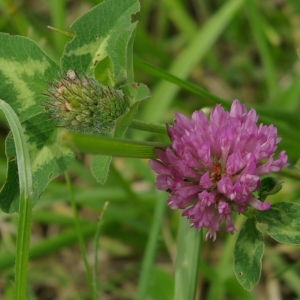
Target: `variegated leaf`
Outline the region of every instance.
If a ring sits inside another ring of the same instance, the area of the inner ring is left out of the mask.
[[[236,243],[234,251],[234,271],[237,279],[244,289],[250,290],[257,284],[259,280],[261,275],[262,263],[262,258],[264,250],[264,244],[261,233],[256,226],[256,220],[253,218],[249,218],[240,232],[238,237]]]
[[[136,24],[131,22],[131,15],[137,13],[140,7],[139,2],[135,0],[118,1],[114,0],[106,0],[95,7],[89,12],[84,15],[71,25],[74,30],[76,35],[74,39],[66,45],[65,51],[61,61],[62,69],[66,71],[72,69],[79,71],[84,71],[88,76],[93,76],[96,64],[109,56],[113,63],[113,72],[116,80],[123,78],[126,80],[129,76],[128,72],[132,67],[132,62],[128,55],[127,49],[132,46],[131,41]]]
[[[0,97],[5,101],[10,104],[20,118],[28,144],[33,173],[34,201],[38,200],[48,183],[67,168],[73,160],[74,154],[69,150],[60,146],[56,143],[56,131],[53,122],[49,121],[42,105],[46,98],[41,94],[46,91],[48,87],[47,81],[52,80],[58,76],[60,71],[58,66],[39,48],[37,44],[27,38],[5,34],[0,34]],[[6,183],[2,189],[0,195],[0,206],[3,211],[8,212],[18,211],[18,179],[16,166],[15,149],[13,139],[9,136],[6,142],[6,153],[9,164]]]

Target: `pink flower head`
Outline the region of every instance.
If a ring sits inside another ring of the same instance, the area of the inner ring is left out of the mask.
[[[277,136],[277,129],[272,125],[267,126],[262,124],[257,126],[258,117],[254,108],[249,111],[237,100],[233,100],[230,112],[226,112],[219,104],[212,110],[209,120],[202,111],[193,112],[191,120],[178,112],[173,126],[168,126],[168,132],[173,145],[166,149],[155,149],[158,159],[150,159],[150,166],[158,174],[157,178],[156,187],[161,190],[167,190],[171,193],[168,202],[172,209],[183,209],[183,215],[190,220],[191,226],[199,229],[205,227],[209,229],[206,238],[216,239],[216,233],[219,229],[221,221],[225,221],[227,231],[233,233],[235,229],[232,219],[232,211],[244,212],[247,206],[251,206],[258,210],[268,210],[272,205],[268,202],[262,202],[252,194],[260,187],[260,176],[273,172],[278,172],[284,167],[288,166],[285,150],[281,152],[275,160],[274,153],[280,140]]]

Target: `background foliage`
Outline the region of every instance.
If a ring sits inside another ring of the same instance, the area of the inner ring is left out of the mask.
[[[264,122],[275,118],[281,134],[284,138],[282,145],[287,150],[292,164],[296,164],[299,153],[299,128],[300,64],[296,51],[300,46],[300,3],[295,0],[269,0],[265,1],[243,0],[220,1],[168,0],[159,1],[141,0],[141,11],[133,19],[139,21],[134,45],[135,63],[135,81],[147,84],[154,96],[140,106],[137,118],[145,121],[160,122],[171,122],[177,110],[189,116],[194,110],[213,104],[207,98],[198,96],[174,84],[161,80],[162,73],[155,73],[137,59],[142,59],[180,78],[185,79],[221,98],[230,101],[236,98],[264,113]],[[83,233],[87,240],[89,258],[94,254],[94,236],[99,216],[105,202],[110,201],[105,213],[98,254],[99,262],[100,284],[102,299],[135,299],[141,263],[154,211],[156,201],[165,201],[164,195],[153,189],[154,176],[149,169],[147,160],[114,158],[106,185],[100,186],[90,174],[89,167],[92,157],[79,154],[71,169],[71,177],[76,202],[79,206]],[[63,177],[59,177],[49,185],[33,212],[32,246],[29,279],[31,299],[89,299],[83,264],[77,240],[67,186]],[[198,299],[236,299],[300,299],[299,276],[299,247],[283,245],[265,236],[266,243],[262,277],[258,285],[250,292],[244,291],[238,284],[232,267],[233,249],[237,236],[221,232],[216,242],[205,242],[201,259],[201,274],[199,282]],[[44,1],[21,1],[1,0],[0,5],[0,31],[29,37],[38,43],[51,58],[58,64],[68,37],[47,29],[47,24],[70,32],[70,24],[101,1],[66,1],[62,0]],[[150,284],[149,299],[173,299],[174,281],[173,270],[176,247],[177,226],[180,214],[167,209],[158,242],[155,268]],[[8,215],[0,212],[0,273],[0,298],[11,299],[16,226],[16,214]],[[281,201],[299,202],[299,175],[297,171],[277,175],[286,182],[279,194],[267,198],[274,203]],[[4,140],[8,130],[5,122],[1,122],[0,182],[4,183],[6,175],[6,158],[4,154]],[[126,136],[141,140],[162,141],[159,135],[151,135],[130,129]],[[245,220],[242,216],[236,220],[239,229]]]

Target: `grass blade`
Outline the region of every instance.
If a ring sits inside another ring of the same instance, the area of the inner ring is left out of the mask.
[[[181,79],[185,79],[188,76],[195,66],[207,53],[207,52],[212,46],[223,31],[226,26],[235,14],[242,6],[244,2],[243,0],[232,0],[226,2],[219,10],[216,14],[212,16],[209,20],[196,34],[189,44],[176,59],[168,71],[170,74],[177,74]],[[140,118],[150,122],[158,122],[164,114],[167,108],[178,91],[179,87],[167,82],[160,82],[157,86],[153,93],[153,98],[145,104],[143,112]]]
[[[198,232],[195,228],[190,228],[190,222],[185,218],[181,217],[179,225],[178,241],[176,262],[175,285],[175,291],[174,300],[194,300],[196,294],[200,259],[202,243],[202,231]]]
[[[156,203],[156,206],[153,220],[151,228],[149,235],[145,253],[141,269],[141,273],[139,283],[137,296],[136,300],[142,300],[146,299],[147,293],[152,272],[153,268],[153,264],[154,260],[160,233],[167,202],[165,198],[166,198],[166,193],[160,193]]]
[[[269,102],[276,94],[278,89],[278,85],[277,74],[274,63],[273,64],[272,54],[269,48],[263,28],[263,21],[260,12],[258,12],[256,2],[253,0],[247,0],[247,11],[254,38],[256,42],[262,61],[265,72],[267,85],[269,92]]]
[[[25,138],[23,134],[23,129],[17,115],[10,106],[10,105],[0,99],[0,107],[3,111],[6,117],[13,135],[16,151],[18,169],[20,194],[19,203],[19,210],[18,231],[16,247],[15,283],[15,298],[13,299],[20,300],[27,299],[27,281],[28,261],[30,241],[31,225],[32,203],[33,188],[32,183],[31,163],[30,162],[29,154]]]

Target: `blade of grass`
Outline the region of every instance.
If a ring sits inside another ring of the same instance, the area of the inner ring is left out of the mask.
[[[260,118],[260,122],[262,122],[265,124],[275,124],[279,131],[280,136],[284,138],[284,142],[288,142],[292,146],[287,148],[295,150],[295,153],[291,153],[289,150],[289,155],[294,158],[298,157],[297,154],[300,150],[299,144],[295,138],[297,134],[298,130],[296,129],[300,127],[299,117],[297,119],[297,115],[281,110],[259,106],[257,105],[250,105],[254,107],[259,114]],[[231,105],[230,102],[212,94],[209,92],[187,81],[181,79],[175,76],[170,74],[163,70],[138,59],[135,59],[135,63],[138,67],[142,68],[148,72],[155,77],[162,78],[168,81],[176,84],[184,89],[207,99],[211,101],[204,104],[202,100],[202,106],[209,105],[210,107],[212,103],[217,104],[222,104],[223,107],[229,109]],[[278,120],[284,120],[285,124],[278,122]],[[290,126],[288,129],[286,125]]]
[[[186,218],[182,217],[180,219],[178,236],[177,249],[176,261],[175,284],[175,289],[174,300],[194,300],[196,295],[201,251],[202,243],[202,229],[199,233],[195,228],[190,228],[190,223]]]
[[[3,111],[6,117],[13,135],[16,152],[19,180],[20,197],[19,200],[19,212],[18,229],[16,247],[15,281],[15,298],[13,299],[20,300],[27,299],[27,288],[28,266],[28,260],[30,243],[31,219],[33,201],[32,197],[33,193],[32,176],[30,159],[28,149],[21,124],[16,114],[9,104],[1,100],[0,101],[0,107]]]
[[[137,296],[136,300],[142,300],[146,299],[150,280],[153,268],[153,264],[154,262],[157,245],[159,239],[159,235],[161,231],[163,218],[167,204],[166,197],[166,193],[158,193],[156,205],[153,219],[150,231],[146,248],[141,268],[140,278],[139,280]]]
[[[277,74],[275,66],[272,58],[272,54],[269,48],[264,31],[263,27],[263,23],[261,13],[258,11],[256,3],[254,0],[247,0],[247,12],[250,24],[254,37],[256,43],[261,57],[266,79],[269,92],[269,96],[268,100],[271,101],[273,96],[277,94],[278,86]]]
[[[162,69],[152,65],[142,60],[135,58],[134,62],[136,67],[141,69],[151,75],[158,78],[163,79],[180,87],[183,89],[208,100],[205,104],[201,98],[202,106],[216,104],[222,104],[223,108],[229,109],[231,105],[230,101],[219,97],[196,85],[186,80],[183,80],[167,72]],[[269,123],[275,122],[279,120],[284,120],[288,126],[289,124],[293,129],[296,126],[300,127],[300,121],[296,114],[294,114],[289,111],[281,109],[276,109],[252,104],[247,106],[249,110],[250,107],[254,107],[260,115],[260,117],[264,116],[270,118]],[[134,124],[131,127],[143,130],[142,129],[138,122],[142,124],[148,124],[145,122],[135,120]],[[155,131],[155,127],[151,127],[151,132],[155,132],[159,133],[159,127]],[[294,97],[300,93],[299,87],[294,96]],[[298,81],[292,85],[296,87]],[[288,97],[281,97],[281,99],[285,99]],[[157,123],[148,123],[150,125]],[[282,104],[283,107],[283,101]]]
[[[163,3],[160,1],[158,1],[157,4],[156,20],[155,29],[155,40],[160,43],[164,43],[163,42],[167,37],[169,28],[169,24],[168,20],[167,13],[163,8]]]
[[[202,106],[209,106],[213,104],[221,104],[228,109],[231,105],[230,102],[217,96],[198,86],[192,83],[182,79],[167,72],[162,69],[157,67],[135,57],[134,62],[136,67],[153,76],[158,78],[163,79],[194,94],[204,98],[209,101],[206,102],[201,99],[202,103]],[[152,102],[152,99],[148,100]]]
[[[194,38],[175,60],[173,64],[169,69],[169,73],[178,75],[182,79],[186,78],[216,41],[224,29],[236,12],[240,9],[244,2],[243,0],[230,0],[223,5],[216,14],[211,17],[208,21],[196,34]],[[145,104],[144,109],[140,117],[141,120],[145,120],[151,122],[158,122],[164,114],[167,108],[180,88],[167,82],[160,82],[155,89],[153,93],[153,98]],[[138,132],[137,136],[143,137],[147,136],[147,134]]]
[[[197,30],[197,25],[191,17],[187,12],[181,2],[177,0],[163,0],[162,3],[170,17],[170,18],[174,23],[177,28],[184,34],[187,39],[193,38]]]

